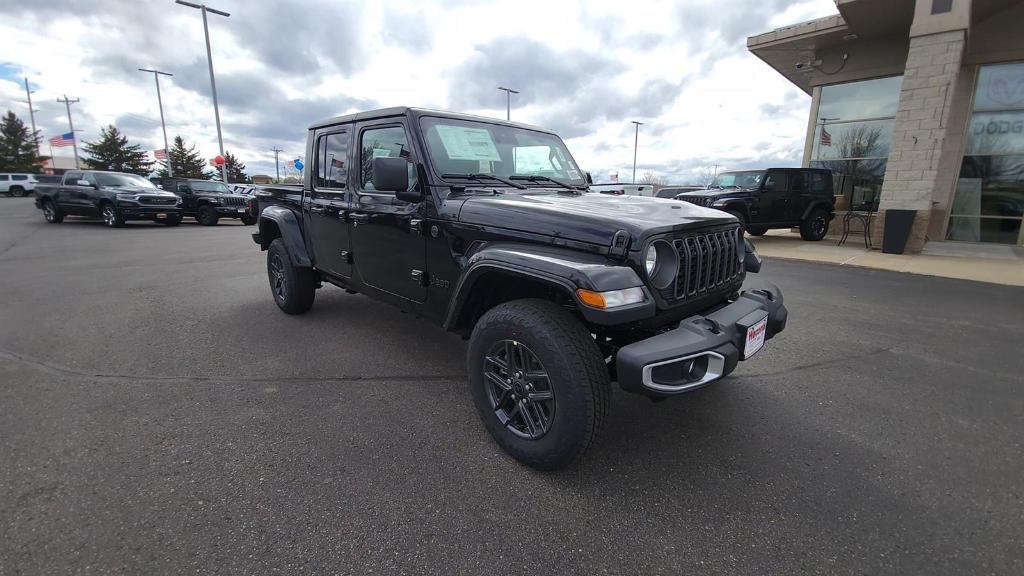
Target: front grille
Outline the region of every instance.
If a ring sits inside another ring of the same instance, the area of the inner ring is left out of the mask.
[[[222,205],[229,206],[246,207],[246,197],[233,196],[225,196],[221,198]]]
[[[175,205],[177,202],[177,197],[148,196],[139,196],[139,204],[150,205],[157,205],[161,206],[170,205]]]
[[[700,206],[708,207],[712,203],[713,199],[709,197],[697,196],[683,196],[678,199]]]
[[[662,291],[662,295],[667,301],[682,301],[696,299],[724,288],[734,288],[734,284],[743,276],[743,266],[739,259],[742,239],[740,229],[737,225],[727,227],[684,234],[672,239],[672,243],[679,255],[680,263],[675,284]]]

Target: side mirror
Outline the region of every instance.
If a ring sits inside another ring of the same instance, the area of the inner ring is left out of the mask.
[[[760,272],[762,265],[762,260],[753,244],[749,240],[744,239],[745,252],[744,261],[744,266],[746,271],[752,273],[756,273]]]
[[[372,182],[375,190],[383,192],[394,192],[399,200],[415,203],[422,201],[422,194],[419,189],[409,190],[409,172],[411,165],[409,161],[404,158],[378,157],[373,160],[373,167]]]

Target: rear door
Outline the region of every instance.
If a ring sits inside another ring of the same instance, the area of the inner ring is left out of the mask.
[[[794,169],[789,171],[789,186],[790,194],[786,209],[786,220],[793,222],[798,222],[802,217],[802,212],[811,200],[809,175],[807,171]]]
[[[308,223],[315,264],[321,270],[333,275],[349,279],[352,275],[351,236],[347,219],[349,209],[348,158],[351,136],[350,126],[330,128],[315,134],[311,186],[309,192],[303,199],[303,210]]]
[[[355,271],[361,281],[368,285],[414,302],[422,302],[426,300],[427,289],[425,284],[426,242],[421,230],[421,203],[414,204],[397,199],[394,193],[376,191],[372,186],[373,159],[377,157],[403,157],[409,162],[410,186],[417,186],[415,165],[416,161],[407,128],[404,121],[369,122],[358,125],[357,146],[353,157],[358,158],[358,173],[352,178],[355,191],[350,217],[352,247]]]
[[[82,211],[81,199],[77,197],[80,192],[78,182],[83,179],[84,175],[81,171],[70,171],[65,174],[62,182],[54,196],[55,203],[65,212],[79,215]]]
[[[768,170],[759,197],[760,213],[756,221],[766,223],[775,223],[787,221],[787,213],[789,202],[789,178],[786,170]]]

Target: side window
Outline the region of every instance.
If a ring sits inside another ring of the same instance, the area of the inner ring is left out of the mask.
[[[0,181],[8,181],[9,179],[8,175],[0,175]]]
[[[793,171],[789,173],[790,185],[790,191],[798,193],[802,193],[807,190],[809,173],[805,171]]]
[[[403,126],[390,126],[389,127],[368,129],[362,132],[360,139],[360,183],[363,190],[370,191],[374,190],[372,183],[373,169],[373,159],[380,157],[406,158],[409,162],[409,177],[410,187],[414,186],[416,182],[415,166],[412,162],[412,153]]]
[[[15,181],[25,181],[29,178],[25,175],[13,175],[12,174],[11,179]]]
[[[91,185],[96,185],[96,180],[94,175],[89,173],[86,173],[83,177],[82,179],[89,183]]]
[[[788,184],[786,174],[782,172],[769,172],[765,184],[765,190],[778,191],[786,190]]]
[[[347,173],[348,132],[338,132],[319,136],[317,146],[317,166],[316,186],[322,188],[331,188],[340,189],[346,187]]]
[[[176,188],[177,192],[182,193],[187,193],[189,190],[188,185],[185,183],[177,183]]]
[[[82,172],[66,172],[64,182],[68,185],[77,185],[78,180],[82,179]]]

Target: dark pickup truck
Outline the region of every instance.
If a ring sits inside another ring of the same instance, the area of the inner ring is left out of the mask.
[[[832,173],[827,169],[804,168],[772,168],[763,170],[729,171],[718,174],[707,189],[687,192],[677,195],[675,199],[728,212],[737,218],[748,233],[759,236],[765,234],[769,229],[799,227],[802,239],[812,241],[822,240],[828,232],[829,223],[834,216],[834,198]]]
[[[61,223],[66,215],[100,217],[108,227],[121,227],[128,220],[149,220],[171,226],[177,226],[181,221],[181,209],[178,197],[160,189],[147,179],[134,174],[115,172],[74,170],[66,173],[58,184],[38,184],[35,189],[37,207],[42,210],[46,220],[51,223]]]
[[[469,340],[467,362],[471,395],[485,427],[503,449],[525,464],[541,469],[558,469],[577,458],[594,439],[606,419],[612,381],[629,392],[660,399],[703,387],[725,376],[786,327],[787,314],[781,291],[768,283],[742,292],[746,272],[760,270],[760,258],[744,240],[736,218],[723,212],[671,200],[632,196],[585,194],[588,182],[557,134],[534,127],[472,116],[407,108],[393,108],[332,118],[309,129],[303,186],[263,188],[257,192],[258,229],[252,238],[267,253],[267,272],[273,300],[287,314],[308,312],[323,283],[363,294],[424,317]]]

